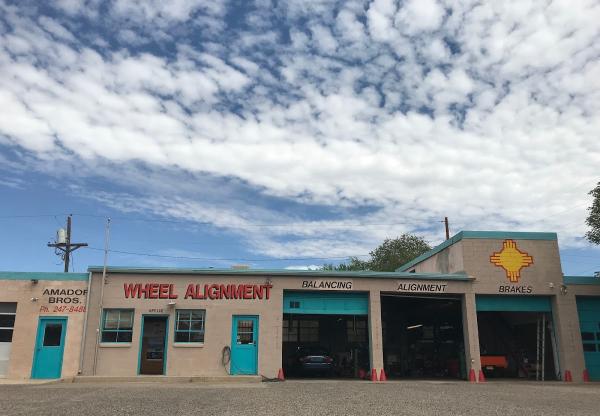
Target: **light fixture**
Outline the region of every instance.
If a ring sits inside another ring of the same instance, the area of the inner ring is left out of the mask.
[[[553,289],[554,287],[554,283],[552,282],[549,283],[549,288]]]
[[[31,283],[35,285],[36,284],[38,283],[38,279],[31,279]]]
[[[31,300],[31,302],[36,302],[40,299],[36,297],[32,297]]]
[[[418,328],[423,326],[423,324],[418,324],[410,326],[409,326],[406,328],[407,330],[414,329]]]
[[[176,305],[176,301],[169,301],[168,304],[168,306],[173,307]]]
[[[561,284],[560,288],[560,292],[562,295],[566,295],[568,291],[568,289],[566,285],[562,284]]]

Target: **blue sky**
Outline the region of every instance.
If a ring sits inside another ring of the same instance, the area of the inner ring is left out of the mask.
[[[101,263],[105,217],[111,217],[111,265],[225,267],[241,262],[256,267],[306,267],[366,254],[386,238],[409,232],[424,236],[433,246],[443,240],[442,217],[449,216],[452,230],[558,231],[565,274],[589,274],[600,269],[600,250],[583,240],[588,193],[600,179],[600,62],[599,37],[600,5],[593,1],[454,2],[437,0],[315,1],[187,1],[77,0],[0,2],[0,222],[5,236],[1,241],[0,270],[61,270],[60,261],[46,245],[69,212],[74,214],[74,239],[91,245],[75,253],[74,271]]]

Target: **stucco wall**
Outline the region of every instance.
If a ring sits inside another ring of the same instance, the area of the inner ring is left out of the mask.
[[[463,248],[462,241],[459,241],[413,267],[410,270],[414,269],[416,273],[459,273],[464,272],[463,253]]]
[[[31,377],[31,373],[36,341],[39,316],[54,316],[67,317],[67,328],[62,370],[62,377],[74,377],[78,371],[83,322],[85,313],[82,308],[78,308],[74,311],[75,307],[85,306],[85,295],[69,297],[77,298],[79,303],[49,303],[49,296],[44,294],[45,289],[73,289],[81,291],[87,290],[87,281],[52,281],[40,280],[35,284],[29,280],[0,280],[0,302],[17,302],[17,308],[7,378],[18,379],[27,379]],[[37,302],[31,299],[38,298]]]

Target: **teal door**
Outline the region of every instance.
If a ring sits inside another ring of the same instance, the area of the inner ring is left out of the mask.
[[[600,298],[592,297],[577,297],[577,302],[583,348],[586,367],[592,381],[600,381]]]
[[[232,323],[232,335],[231,354],[230,373],[233,375],[253,375],[257,374],[258,345],[258,316],[233,316]]]
[[[66,331],[67,318],[44,317],[40,317],[38,327],[36,345],[32,370],[32,378],[37,379],[52,379],[61,377],[62,366]]]

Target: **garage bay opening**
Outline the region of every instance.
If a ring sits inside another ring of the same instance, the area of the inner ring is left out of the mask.
[[[461,302],[460,297],[417,295],[382,294],[381,300],[384,368],[388,378],[465,378],[464,345],[462,322]]]
[[[368,299],[368,295],[361,293],[301,292],[284,291],[284,302],[282,340],[283,365],[286,376],[293,377],[318,377],[355,378],[364,377],[369,371]]]
[[[515,378],[544,381],[557,379],[556,369],[559,367],[555,353],[555,338],[551,310],[550,299],[546,297],[486,296],[477,296],[477,316],[482,370],[489,380],[496,378]]]

